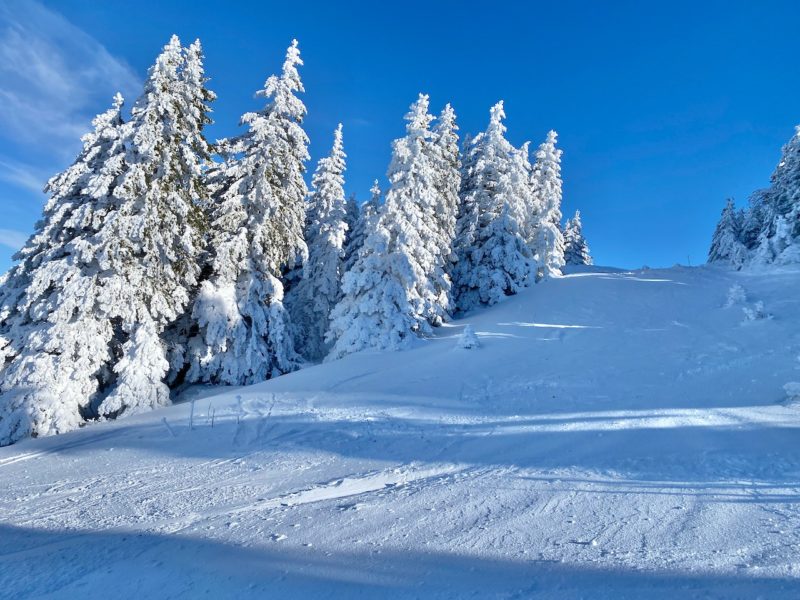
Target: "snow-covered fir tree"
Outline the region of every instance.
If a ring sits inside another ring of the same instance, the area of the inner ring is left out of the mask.
[[[0,380],[0,445],[6,445],[24,437],[61,433],[78,427],[93,411],[92,404],[101,388],[113,378],[110,368],[113,359],[111,344],[115,334],[111,320],[98,315],[101,288],[110,278],[99,269],[95,237],[116,205],[113,195],[115,181],[124,164],[123,124],[121,115],[122,97],[118,94],[111,109],[93,120],[94,131],[83,137],[83,150],[71,166],[48,182],[46,189],[50,196],[35,232],[15,257],[18,262],[10,271],[2,288],[0,326],[2,349]]]
[[[308,255],[303,235],[307,189],[303,177],[309,141],[301,125],[307,110],[296,94],[304,91],[297,67],[302,64],[297,44],[294,40],[287,52],[281,75],[269,77],[259,95],[267,100],[264,110],[245,114],[240,121],[248,130],[241,136],[224,144],[237,156],[228,159],[217,176],[210,229],[211,275],[203,282],[192,312],[200,332],[189,343],[187,355],[189,366],[187,380],[236,385],[255,383],[296,368],[300,361],[293,344],[281,277],[285,270],[296,266]]]
[[[213,150],[203,134],[203,128],[212,123],[210,116],[210,103],[216,100],[216,94],[207,87],[209,78],[205,76],[204,57],[200,40],[196,39],[185,51],[185,62],[181,74],[181,80],[185,105],[184,109],[197,120],[197,126],[188,131],[192,136],[184,141],[194,153],[194,160],[200,160],[201,166],[208,169],[214,166],[211,156]],[[198,205],[202,208],[208,207],[209,193],[206,185],[199,185],[192,190]],[[189,181],[194,186],[198,181],[194,178]]]
[[[344,188],[344,173],[346,166],[346,155],[343,148],[341,123],[334,133],[334,142],[329,156],[321,159],[312,179],[312,191],[308,199],[306,237],[308,248],[308,259],[304,262],[303,277],[287,298],[296,334],[296,346],[303,356],[311,360],[321,360],[330,349],[324,339],[330,324],[329,319],[331,311],[341,297],[341,281],[343,273],[344,243],[348,227],[346,222],[347,212]]]
[[[741,242],[741,214],[737,211],[733,199],[728,199],[715,230],[708,256],[708,263],[725,263],[740,266],[746,257],[746,249]]]
[[[771,178],[771,187],[753,192],[747,210],[735,214],[726,207],[717,226],[709,253],[709,262],[729,262],[735,265],[787,264],[800,262],[800,126],[782,150],[781,158]],[[733,221],[737,223],[735,235],[730,233]]]
[[[562,185],[560,164],[562,151],[556,148],[557,136],[556,131],[550,131],[545,142],[541,144],[536,153],[536,159],[533,169],[532,186],[540,210],[532,245],[536,261],[536,280],[560,275],[564,263],[564,241],[560,226],[562,216],[560,208],[562,197]]]
[[[345,246],[344,250],[345,254],[345,262],[348,257],[348,250],[352,233],[356,229],[360,214],[360,208],[356,193],[351,193],[350,197],[346,199],[345,208],[345,217],[344,221],[347,227],[347,233],[345,239]]]
[[[757,246],[752,255],[752,262],[759,264],[771,263],[784,264],[796,262],[800,251],[796,246],[800,241],[800,220],[798,216],[800,209],[800,125],[794,135],[782,149],[781,159],[772,176],[770,189],[761,196],[761,228]]]
[[[590,250],[582,231],[582,225],[580,211],[576,210],[574,217],[566,222],[563,233],[564,239],[564,256],[566,265],[592,265],[593,261],[591,257]]]
[[[473,138],[465,152],[460,197],[460,206],[455,243],[458,260],[455,271],[458,306],[463,312],[484,304],[494,304],[506,296],[516,293],[528,283],[532,264],[532,255],[525,241],[519,220],[528,190],[527,177],[519,178],[514,163],[515,150],[505,138],[503,102],[499,102],[490,110],[490,120],[486,131]]]
[[[374,225],[374,220],[377,216],[382,194],[378,181],[376,179],[371,189],[371,198],[360,207],[358,211],[358,217],[352,229],[348,232],[346,245],[345,260],[343,266],[343,274],[351,269],[357,260],[361,249],[369,232]]]
[[[453,248],[459,201],[459,192],[461,177],[460,155],[455,112],[448,103],[441,112],[433,129],[433,142],[429,146],[434,172],[434,183],[438,198],[435,214],[437,224],[441,255],[444,259],[444,269],[449,279],[456,259]],[[448,307],[452,306],[452,299],[448,298]]]
[[[418,270],[414,279],[415,293],[423,302],[416,308],[418,317],[426,320],[434,326],[440,325],[447,317],[451,306],[451,282],[447,273],[452,236],[448,231],[448,218],[441,215],[450,211],[447,198],[438,191],[444,170],[438,159],[446,155],[444,151],[435,152],[433,134],[430,128],[433,117],[428,113],[429,97],[421,93],[407,115],[406,136],[394,142],[392,162],[387,175],[390,183],[386,201],[391,204],[400,217],[394,225],[400,229],[395,237],[400,251],[408,254],[414,269]]]
[[[521,191],[521,200],[518,204],[516,212],[522,234],[526,242],[533,251],[534,245],[534,240],[541,212],[539,204],[540,198],[535,192],[535,183],[533,177],[533,167],[530,162],[530,143],[526,142],[512,154],[512,171],[515,184]]]
[[[326,360],[331,360],[369,348],[397,350],[408,346],[415,337],[431,332],[427,320],[419,318],[419,308],[424,303],[416,293],[416,280],[419,276],[419,269],[413,263],[411,257],[397,238],[409,224],[403,222],[403,215],[396,205],[397,198],[387,199],[373,228],[369,232],[353,267],[345,273],[342,286],[343,298],[332,311],[330,328],[326,338],[333,346]]]
[[[379,216],[371,228],[352,268],[345,274],[342,288],[344,296],[333,312],[327,339],[335,343],[328,357],[335,358],[367,348],[387,348],[396,349],[406,346],[413,338],[430,332],[430,325],[440,323],[447,315],[449,295],[449,278],[445,272],[441,241],[435,213],[440,198],[436,190],[436,175],[429,146],[432,136],[429,128],[432,118],[428,113],[428,96],[421,94],[407,115],[406,136],[394,142],[392,160],[387,176],[391,185]]]
[[[84,149],[74,164],[47,184],[50,197],[36,232],[17,257],[19,261],[3,286],[1,325],[4,369],[0,375],[0,443],[8,443],[25,436],[58,433],[77,427],[87,418],[117,415],[166,404],[170,395],[163,381],[167,368],[164,345],[160,337],[166,326],[183,312],[196,281],[204,221],[197,202],[204,196],[201,167],[210,155],[202,133],[213,94],[205,88],[199,42],[186,51],[174,35],[150,70],[143,94],[134,105],[129,123],[122,123],[120,96],[111,110],[94,120],[95,132],[84,137]]]
[[[206,194],[202,169],[210,158],[211,149],[203,135],[203,126],[209,122],[209,103],[215,97],[206,87],[199,41],[184,53],[177,36],[173,36],[150,70],[143,93],[133,107],[129,127],[125,168],[114,191],[120,208],[109,216],[97,239],[105,248],[99,260],[101,269],[117,274],[114,286],[107,285],[101,302],[108,304],[107,312],[115,321],[123,339],[120,359],[114,367],[115,380],[113,387],[97,408],[98,415],[109,416],[161,406],[169,403],[169,391],[164,380],[168,368],[161,333],[186,310],[197,284],[206,221],[200,205]]]

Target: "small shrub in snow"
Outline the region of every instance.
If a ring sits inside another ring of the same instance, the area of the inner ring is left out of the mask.
[[[458,347],[465,349],[469,349],[478,348],[480,345],[478,338],[472,326],[468,324],[465,326],[463,331],[459,339]]]
[[[787,397],[787,402],[792,403],[800,403],[800,382],[787,382],[783,387]]]
[[[771,319],[773,316],[765,312],[763,301],[758,301],[752,307],[743,306],[742,309],[745,315],[745,321],[753,321],[765,319]]]
[[[740,305],[746,303],[746,291],[740,284],[734,284],[729,288],[726,302],[723,308],[729,308],[735,305]]]

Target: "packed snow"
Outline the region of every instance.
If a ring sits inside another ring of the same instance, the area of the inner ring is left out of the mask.
[[[759,273],[712,267],[630,271],[577,266],[567,277],[557,277],[437,329],[435,336],[401,352],[361,352],[245,388],[190,387],[180,404],[116,421],[94,423],[63,435],[22,441],[0,449],[0,598],[217,597],[254,598],[797,598],[800,593],[800,383],[800,269],[787,267]],[[741,309],[758,305],[772,318],[748,319]]]

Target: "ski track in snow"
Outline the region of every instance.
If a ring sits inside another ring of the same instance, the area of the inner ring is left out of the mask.
[[[800,598],[800,408],[783,403],[782,384],[800,379],[800,272],[780,271],[767,275],[678,268],[627,273],[587,270],[542,285],[442,329],[441,336],[403,353],[365,353],[253,386],[196,399],[192,424],[187,404],[0,449],[0,598],[212,597],[233,598]],[[763,300],[775,319],[744,324],[741,307],[722,308],[731,284],[740,282],[753,300]],[[470,322],[481,340],[480,349],[456,349],[457,333]]]

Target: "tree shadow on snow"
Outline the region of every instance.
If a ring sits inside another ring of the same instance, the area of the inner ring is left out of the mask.
[[[299,547],[255,538],[251,546],[235,545],[187,536],[115,531],[103,532],[66,531],[61,532],[0,526],[0,597],[20,599],[44,596],[52,598],[261,598],[462,598],[466,597],[539,598],[591,597],[597,599],[658,598],[797,598],[798,583],[793,579],[679,572],[662,569],[651,572],[579,566],[526,557],[515,559],[490,559],[454,553],[405,551],[355,552],[348,549],[329,550]]]

